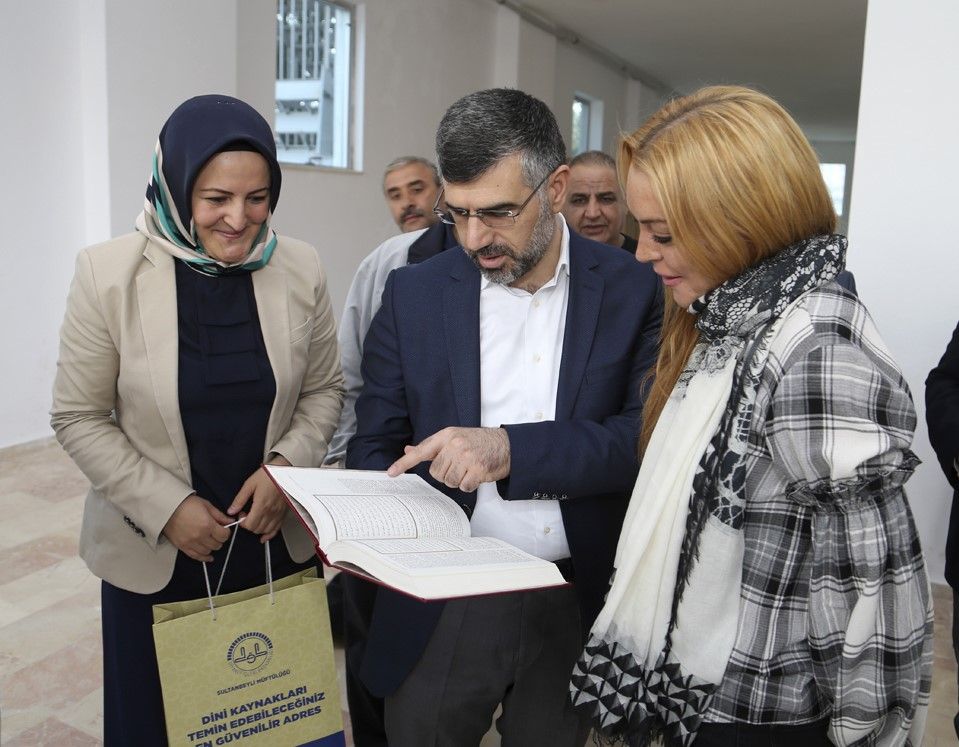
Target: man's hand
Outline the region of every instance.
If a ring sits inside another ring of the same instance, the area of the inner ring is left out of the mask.
[[[230,530],[223,525],[231,523],[231,519],[220,511],[208,501],[193,493],[183,500],[175,510],[164,527],[163,534],[181,551],[194,560],[206,562],[213,561],[212,552],[219,549],[230,536]]]
[[[416,446],[406,446],[402,457],[392,464],[387,471],[392,478],[411,469],[421,462],[432,460],[430,475],[447,486],[466,492],[474,491],[482,482],[495,482],[509,475],[511,459],[509,437],[503,428],[478,428],[448,427],[432,435]]]
[[[259,468],[243,484],[227,511],[230,516],[239,516],[244,519],[240,526],[249,531],[259,535],[262,543],[274,538],[279,531],[287,509],[286,501],[264,469]],[[271,464],[290,466],[289,462],[280,455],[267,462]],[[252,505],[248,514],[240,513],[242,508],[252,500]]]

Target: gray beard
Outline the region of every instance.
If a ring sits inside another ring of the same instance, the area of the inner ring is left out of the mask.
[[[507,246],[492,244],[467,254],[488,281],[504,285],[510,285],[531,271],[546,254],[555,231],[555,219],[547,202],[543,199],[538,219],[530,236],[526,250],[519,254]],[[497,256],[503,254],[512,260],[511,265],[500,269],[486,269],[479,264],[479,257]]]

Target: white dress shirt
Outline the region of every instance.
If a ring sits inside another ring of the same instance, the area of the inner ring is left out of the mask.
[[[557,215],[557,230],[562,230],[560,255],[553,277],[534,293],[482,279],[480,297],[481,426],[489,427],[554,419],[569,292],[569,232],[564,219]],[[552,500],[502,500],[493,481],[479,485],[475,508],[471,518],[472,535],[497,537],[545,560],[559,560],[570,556],[559,503]]]

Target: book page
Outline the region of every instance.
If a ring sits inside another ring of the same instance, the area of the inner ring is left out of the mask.
[[[418,571],[428,572],[432,569],[463,570],[481,566],[486,569],[502,566],[539,566],[547,562],[495,538],[448,538],[442,539],[384,540],[363,540],[350,543],[372,551],[380,556],[382,561],[414,574]]]
[[[469,522],[461,508],[452,500],[416,475],[406,474],[391,479],[383,472],[266,466],[268,471],[280,488],[293,498],[314,521],[321,547],[342,539],[408,538],[469,535]]]
[[[555,564],[533,556],[497,538],[462,538],[378,539],[341,541],[330,546],[329,559],[338,567],[422,600],[451,598],[556,586],[566,583]]]

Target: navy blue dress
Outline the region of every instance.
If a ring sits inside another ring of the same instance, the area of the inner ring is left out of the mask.
[[[275,381],[262,336],[250,272],[213,277],[196,272],[179,260],[176,264],[179,356],[178,389],[180,410],[196,493],[225,512],[245,480],[261,465],[268,421],[275,396]],[[179,552],[169,585],[155,594],[137,594],[102,582],[104,670],[104,745],[167,745],[161,692],[152,633],[152,605],[207,596],[201,563]],[[228,593],[265,583],[265,550],[257,535],[241,529],[237,534],[220,593]],[[316,563],[295,564],[290,558],[281,534],[269,543],[274,578],[280,578]],[[229,543],[216,553],[207,570],[215,590]]]

